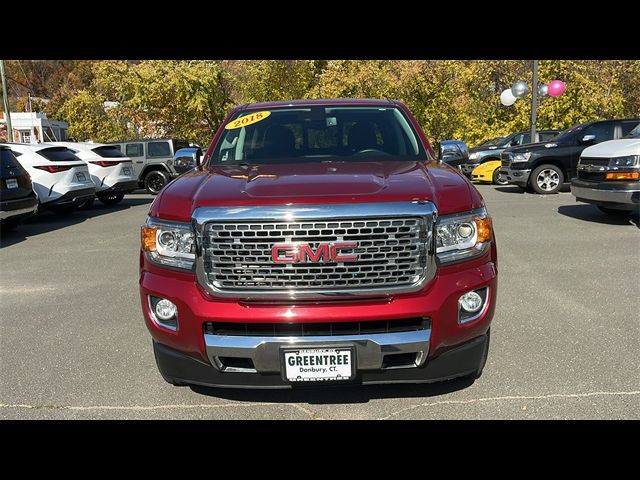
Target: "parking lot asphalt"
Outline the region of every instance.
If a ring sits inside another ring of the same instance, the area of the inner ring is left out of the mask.
[[[139,228],[154,197],[144,194],[130,194],[119,206],[107,207],[98,203],[92,210],[61,216],[45,213],[12,232],[3,233],[0,242],[0,419],[599,419],[640,419],[640,315],[637,302],[640,297],[640,229],[633,217],[611,218],[589,205],[577,203],[569,193],[547,196],[522,193],[517,187],[478,186],[494,219],[499,259],[499,287],[489,357],[483,376],[473,383],[460,380],[428,385],[367,386],[285,391],[236,390],[177,387],[165,383],[156,370],[149,335],[143,323],[138,291]]]

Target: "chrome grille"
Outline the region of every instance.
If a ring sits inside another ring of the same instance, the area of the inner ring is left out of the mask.
[[[582,166],[591,165],[600,167],[604,167],[608,166],[610,162],[610,158],[601,158],[585,157],[580,158],[579,167]]]
[[[398,217],[394,218],[377,218],[317,220],[309,220],[290,222],[205,222],[201,239],[204,272],[207,283],[216,290],[229,292],[286,290],[311,291],[362,289],[382,289],[405,286],[409,289],[423,279],[427,262],[427,225],[424,217]],[[272,259],[272,249],[275,244],[299,244],[308,245],[315,251],[320,244],[333,242],[355,242],[357,247],[341,252],[347,255],[357,254],[357,261],[334,263],[275,263]]]

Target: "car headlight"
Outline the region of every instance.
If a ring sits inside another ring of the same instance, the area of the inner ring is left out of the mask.
[[[147,258],[158,265],[190,270],[192,269],[195,261],[195,236],[190,223],[163,221],[149,217],[146,223],[142,228],[141,233],[141,242],[143,251],[147,254]]]
[[[471,160],[475,160],[479,158],[480,154],[479,152],[474,152],[469,155],[469,159]]]
[[[531,152],[527,152],[525,153],[519,153],[514,155],[512,161],[512,163],[518,163],[527,162],[531,156]]]
[[[616,157],[610,159],[609,166],[636,166],[640,164],[640,155],[630,155],[628,156]]]
[[[436,224],[436,254],[440,263],[446,263],[470,258],[481,255],[486,252],[492,237],[492,222],[484,207],[470,212],[439,217]]]

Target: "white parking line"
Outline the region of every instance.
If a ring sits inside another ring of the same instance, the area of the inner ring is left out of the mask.
[[[78,406],[64,405],[40,405],[18,404],[0,404],[0,408],[15,409],[23,409],[89,411],[93,410],[104,411],[145,411],[168,410],[208,409],[231,408],[243,408],[257,406],[289,406],[301,411],[314,419],[322,419],[317,413],[296,403],[256,402],[249,403],[203,404],[182,404],[150,405],[146,406],[140,405],[123,406],[111,405]],[[531,400],[585,398],[597,396],[629,396],[640,395],[640,390],[636,391],[618,392],[593,392],[570,394],[556,394],[521,396],[506,396],[488,397],[464,400],[446,400],[422,403],[403,408],[379,419],[385,420],[416,408],[443,405],[460,405],[494,401]]]
[[[627,392],[594,392],[571,394],[554,394],[531,396],[509,396],[489,397],[465,400],[447,400],[432,402],[427,402],[410,406],[399,410],[379,419],[380,420],[385,420],[411,410],[422,407],[427,407],[441,405],[460,405],[494,401],[527,400],[539,400],[561,398],[582,398],[598,396],[623,396],[640,395],[640,391],[631,391]]]

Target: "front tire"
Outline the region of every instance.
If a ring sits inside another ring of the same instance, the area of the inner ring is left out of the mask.
[[[564,182],[564,176],[560,168],[554,165],[549,164],[545,164],[534,169],[531,175],[529,182],[534,191],[539,194],[554,194],[558,192]]]
[[[492,179],[492,183],[495,185],[502,185],[500,186],[508,185],[508,181],[499,175],[499,168],[496,168],[493,173]]]
[[[144,185],[148,192],[156,196],[167,184],[170,180],[168,175],[165,171],[155,170],[148,173],[145,177],[144,181]]]
[[[114,205],[120,203],[123,199],[124,198],[124,194],[112,194],[114,193],[102,196],[99,196],[98,199],[105,205]]]

